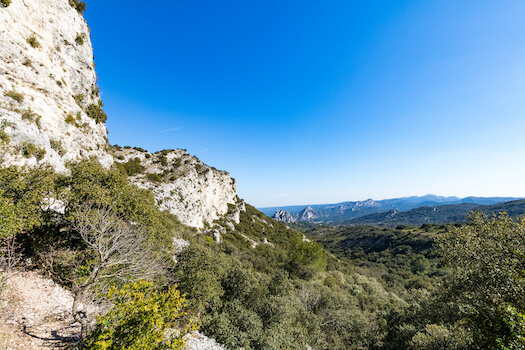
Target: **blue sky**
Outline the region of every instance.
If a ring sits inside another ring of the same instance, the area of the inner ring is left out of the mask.
[[[370,198],[378,199],[427,194],[466,196],[525,196],[525,2],[518,0],[355,1],[351,0],[315,1],[154,1],[87,0],[86,18],[90,26],[102,96],[108,118],[110,144],[137,146],[153,151],[182,147],[209,165],[229,172],[237,180],[239,196],[256,206],[329,203]]]

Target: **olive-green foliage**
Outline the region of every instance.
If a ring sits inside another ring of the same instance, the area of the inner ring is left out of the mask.
[[[33,35],[26,39],[26,42],[33,48],[40,48],[41,46],[35,35]]]
[[[16,102],[21,103],[23,102],[24,98],[25,97],[21,94],[14,91],[9,91],[5,93],[5,96],[7,96],[15,100]]]
[[[35,123],[40,130],[41,128],[41,116],[35,113],[30,109],[32,108],[28,108],[28,109],[24,111],[21,113],[22,119],[27,121],[31,123]]]
[[[72,95],[72,96],[78,105],[81,106],[82,103],[84,99],[84,94],[80,93],[81,94]]]
[[[318,240],[324,247],[357,268],[359,272],[372,276],[381,276],[380,281],[392,291],[402,294],[406,289],[417,288],[433,289],[437,286],[439,278],[444,272],[439,270],[440,260],[433,246],[433,240],[438,234],[446,232],[449,228],[445,226],[433,226],[429,233],[425,229],[401,225],[395,229],[374,227],[370,226],[338,227],[332,226],[319,225],[306,228],[304,233],[308,236]]]
[[[50,144],[51,148],[55,150],[61,156],[65,155],[66,151],[64,149],[61,141],[59,140],[50,140]]]
[[[288,265],[291,273],[305,279],[310,279],[314,277],[316,273],[322,272],[326,269],[327,263],[324,251],[321,245],[315,242],[305,241],[301,239],[296,241],[289,251],[289,258]]]
[[[119,289],[113,287],[106,296],[114,302],[114,307],[105,315],[99,318],[96,329],[84,341],[84,348],[90,350],[108,350],[127,349],[132,350],[153,349],[182,349],[185,345],[184,335],[191,331],[196,329],[198,325],[189,317],[185,308],[186,300],[174,286],[163,292],[156,290],[152,283],[141,281],[126,285]]]
[[[148,180],[155,182],[162,182],[162,180],[160,176],[158,174],[154,173],[149,173],[147,176]]]
[[[124,163],[117,163],[117,166],[125,173],[129,176],[132,176],[142,172],[143,171],[143,167],[141,164],[140,158],[136,157],[136,158],[131,159]]]
[[[93,119],[98,123],[103,123],[107,120],[107,116],[103,110],[102,107],[103,106],[101,100],[100,102],[100,99],[98,104],[93,104],[89,105],[86,109],[86,113],[89,117]]]
[[[5,130],[7,126],[11,125],[10,124],[7,120],[3,119],[0,123],[0,166],[4,161],[4,156],[10,148],[10,141],[11,141],[10,137]]]
[[[82,45],[84,44],[84,40],[85,34],[77,33],[75,40],[76,44],[78,45]]]
[[[20,219],[16,210],[16,206],[7,198],[0,195],[0,244],[4,238],[8,238],[14,235],[22,228],[21,224]]]
[[[160,165],[167,166],[168,164],[167,159],[165,155],[161,155],[163,156],[159,157],[159,162],[162,164]]]
[[[1,6],[6,7],[7,7],[11,4],[11,0],[0,0],[0,2]]]
[[[42,205],[45,198],[61,198],[61,195],[55,184],[57,176],[50,167],[24,168],[17,168],[12,166],[7,168],[0,168],[0,193],[14,205],[17,216],[22,226],[27,229],[42,225],[45,219],[43,215]]]
[[[71,175],[66,181],[69,188],[69,208],[88,202],[99,203],[106,206],[113,206],[115,211],[121,215],[123,219],[139,223],[149,230],[151,238],[157,246],[170,247],[173,233],[180,230],[181,226],[176,217],[166,212],[161,211],[156,207],[154,197],[150,191],[138,188],[128,183],[126,174],[121,172],[117,166],[105,170],[96,160],[85,160],[78,163],[70,165]]]
[[[239,233],[229,231],[223,235],[224,243],[219,244],[203,240],[199,245],[199,240],[178,256],[179,262],[176,268],[176,278],[180,283],[181,290],[187,294],[192,306],[202,315],[202,330],[230,348],[261,349],[304,349],[305,343],[316,349],[356,349],[360,347],[370,348],[380,345],[385,334],[386,320],[382,315],[392,311],[400,312],[406,305],[401,299],[385,290],[381,284],[374,279],[353,273],[349,275],[333,270],[328,274],[321,268],[311,275],[296,272],[301,267],[308,266],[326,255],[319,245],[302,241],[302,236],[258,212],[254,207],[247,206],[247,211],[241,214],[241,223],[236,226],[252,237],[266,237],[273,242],[281,242],[272,247],[261,243],[253,249]],[[292,261],[296,268],[291,269]]]
[[[470,345],[469,340],[470,338],[468,333],[464,328],[448,327],[443,325],[433,324],[427,324],[423,330],[416,333],[410,340],[410,349],[419,350],[432,350],[451,349],[449,350],[458,349],[464,349]]]
[[[30,158],[34,156],[37,160],[42,160],[46,154],[46,150],[43,148],[39,147],[34,144],[30,142],[22,142],[18,147],[19,151],[23,157],[28,158]]]
[[[442,236],[439,241],[440,252],[452,269],[452,275],[447,281],[447,294],[451,299],[462,305],[472,325],[475,329],[476,341],[484,348],[498,349],[525,348],[525,342],[525,254],[525,218],[512,219],[505,214],[497,216],[487,217],[480,212],[471,214],[469,223]]]
[[[68,114],[66,118],[65,117],[65,122],[69,124],[75,125],[75,119],[72,114]]]
[[[85,11],[87,7],[85,2],[80,0],[69,0],[69,5],[76,9],[78,13],[83,14]]]
[[[92,85],[91,90],[92,94],[94,97],[98,97],[100,92],[100,89],[98,85],[97,84],[93,84],[95,85]]]

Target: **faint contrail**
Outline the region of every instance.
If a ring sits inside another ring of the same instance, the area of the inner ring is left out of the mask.
[[[163,133],[179,130],[183,128],[181,127],[176,127],[174,128],[167,129],[160,131],[159,132],[159,133]]]

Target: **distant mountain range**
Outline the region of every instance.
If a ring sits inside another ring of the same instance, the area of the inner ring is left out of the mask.
[[[479,205],[472,203],[465,203],[453,205],[446,205],[434,207],[424,206],[404,212],[394,210],[386,212],[367,215],[357,218],[340,222],[337,224],[354,226],[359,225],[368,225],[392,227],[402,224],[417,226],[427,223],[434,224],[458,223],[466,221],[470,211],[480,211],[488,215],[497,214],[505,212],[512,217],[516,217],[525,214],[525,200],[516,200],[507,202],[490,205]]]
[[[490,211],[489,206],[494,206],[494,211],[506,211],[512,215],[508,210],[498,210],[496,204],[508,202],[515,203],[499,206],[503,208],[512,209],[513,212],[525,213],[525,200],[520,202],[520,198],[510,197],[468,197],[464,198],[452,197],[444,197],[430,194],[425,196],[416,196],[375,201],[370,199],[364,201],[346,202],[334,204],[329,204],[302,206],[259,208],[265,214],[285,223],[302,222],[317,222],[350,225],[368,224],[390,226],[398,224],[408,224],[419,225],[424,223],[462,222],[470,210]]]

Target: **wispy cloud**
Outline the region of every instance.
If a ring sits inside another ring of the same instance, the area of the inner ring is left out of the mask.
[[[182,127],[174,127],[176,128],[171,128],[160,131],[159,132],[159,133],[163,133],[175,131],[182,129]]]

